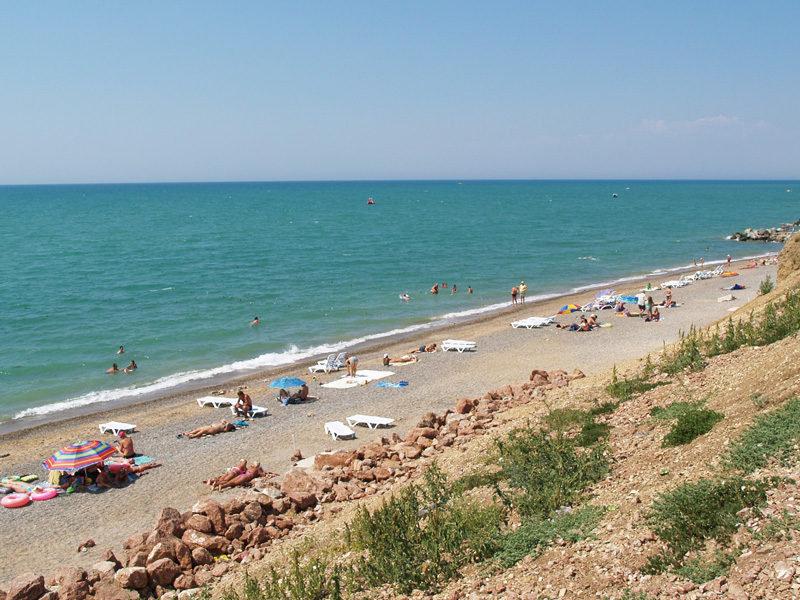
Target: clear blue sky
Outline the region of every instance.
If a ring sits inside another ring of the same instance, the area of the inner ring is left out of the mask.
[[[0,3],[0,184],[107,182],[398,179],[615,178],[800,179],[800,3],[795,1],[741,2],[735,0],[694,2],[411,1],[61,2],[39,1]]]

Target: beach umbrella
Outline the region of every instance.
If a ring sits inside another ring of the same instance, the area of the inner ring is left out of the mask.
[[[573,312],[581,310],[581,306],[574,304],[566,304],[562,309],[558,311],[558,314],[568,314]]]
[[[51,470],[75,471],[103,461],[117,452],[116,448],[112,447],[105,443],[97,440],[78,442],[61,449],[44,461],[43,465],[46,469]]]
[[[306,382],[298,378],[292,377],[282,377],[270,383],[268,387],[275,388],[287,388],[292,387],[301,386],[306,384]]]

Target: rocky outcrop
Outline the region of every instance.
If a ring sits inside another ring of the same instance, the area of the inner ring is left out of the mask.
[[[784,243],[794,235],[794,229],[800,225],[800,220],[794,223],[780,228],[745,229],[744,232],[736,232],[730,235],[732,240],[745,242],[752,241],[773,242]]]

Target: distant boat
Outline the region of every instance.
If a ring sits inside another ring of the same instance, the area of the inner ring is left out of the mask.
[[[370,205],[374,204],[374,200],[371,198],[369,198],[367,202],[368,205]]]

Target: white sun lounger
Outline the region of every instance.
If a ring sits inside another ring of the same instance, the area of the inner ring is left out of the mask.
[[[105,423],[99,425],[99,429],[103,435],[107,431],[111,431],[114,435],[118,435],[120,431],[133,432],[137,425],[121,422],[112,421]]]
[[[347,417],[348,426],[353,427],[357,425],[365,425],[371,429],[374,429],[380,426],[387,426],[393,423],[395,419],[374,416],[362,415],[358,414]]]
[[[476,349],[476,342],[460,340],[444,340],[441,347],[443,351],[455,350],[460,353]]]
[[[337,371],[340,367],[337,363],[337,354],[330,354],[327,359],[319,361],[318,363],[309,367],[310,373],[317,373],[322,372],[329,373],[332,371]]]
[[[512,322],[511,325],[514,328],[518,328],[522,327],[530,329],[531,328],[536,328],[550,324],[554,322],[554,319],[551,317],[530,317],[518,321]]]
[[[197,402],[200,407],[206,406],[210,404],[215,408],[219,408],[223,406],[231,406],[235,404],[239,400],[235,399],[222,397],[210,396],[199,398],[198,397]]]
[[[251,408],[248,412],[247,417],[253,418],[257,416],[265,416],[268,414],[268,410],[266,407],[262,407],[254,405],[253,404]],[[233,415],[236,416],[235,406],[231,404],[230,408]]]
[[[355,431],[340,421],[325,422],[325,433],[332,435],[334,440],[339,440],[345,438],[355,438]]]

